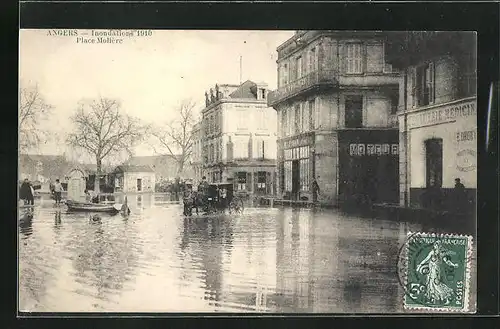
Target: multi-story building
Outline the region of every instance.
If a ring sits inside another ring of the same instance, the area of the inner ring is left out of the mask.
[[[278,90],[269,93],[268,104],[276,109],[278,116],[278,195],[292,199],[312,199],[312,181],[316,176],[320,189],[319,200],[336,205],[360,198],[370,202],[383,202],[398,200],[398,137],[396,112],[399,104],[399,85],[402,77],[385,60],[385,46],[386,34],[375,32],[298,31],[295,35],[278,47]]]
[[[235,191],[244,192],[253,195],[260,195],[273,194],[274,188],[276,160],[276,112],[267,106],[268,89],[266,83],[255,83],[249,80],[239,85],[217,85],[206,94],[206,107],[202,110],[203,148],[203,166],[204,174],[210,182],[233,182]]]
[[[203,167],[203,137],[202,122],[198,122],[193,126],[192,131],[192,137],[193,141],[192,148],[191,165],[194,173],[194,177],[195,181],[200,181],[204,174]]]
[[[432,188],[441,192],[441,206],[448,207],[453,204],[453,195],[451,191],[455,184],[455,179],[459,178],[466,187],[469,211],[475,209],[477,182],[477,127],[476,92],[477,70],[476,35],[472,32],[408,32],[395,37],[391,47],[395,50],[389,52],[391,63],[401,69],[404,73],[400,96],[403,100],[401,110],[398,114],[400,135],[400,204],[406,206],[427,206],[424,194]]]

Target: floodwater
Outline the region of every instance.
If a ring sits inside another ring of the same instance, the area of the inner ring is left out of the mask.
[[[264,312],[381,313],[402,311],[403,290],[398,283],[397,266],[398,253],[408,231],[420,230],[418,226],[387,221],[346,216],[332,210],[284,209],[257,208],[245,210],[242,215],[205,218],[201,216],[184,219],[180,205],[166,203],[157,196],[129,196],[128,201],[132,212],[129,217],[102,215],[101,223],[89,221],[90,214],[69,214],[64,205],[55,208],[50,200],[37,207],[32,221],[19,224],[19,311],[39,312]]]

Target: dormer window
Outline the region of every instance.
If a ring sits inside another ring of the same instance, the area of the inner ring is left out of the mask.
[[[265,100],[266,98],[266,89],[259,89],[259,92],[258,99]]]

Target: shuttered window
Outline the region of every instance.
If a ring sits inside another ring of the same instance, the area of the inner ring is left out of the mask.
[[[355,74],[362,73],[362,44],[360,43],[350,43],[346,45],[347,49],[346,50],[347,54],[346,58],[347,64],[347,73]]]

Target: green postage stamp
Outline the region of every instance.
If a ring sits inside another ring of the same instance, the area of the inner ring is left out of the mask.
[[[470,271],[472,250],[472,236],[445,234],[415,233],[409,233],[403,253],[404,263],[404,286],[405,290],[404,301],[404,309],[414,309],[450,312],[469,312]]]

